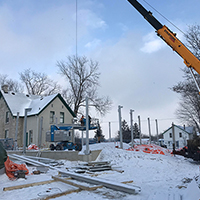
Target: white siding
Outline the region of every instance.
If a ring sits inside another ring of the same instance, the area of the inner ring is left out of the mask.
[[[176,148],[181,148],[185,146],[187,141],[189,138],[189,134],[185,132],[185,131],[181,129],[176,126],[174,126],[175,138],[176,144]],[[169,129],[169,130],[165,132],[163,136],[164,138],[164,142],[167,146],[167,148],[173,148],[172,144],[173,144],[172,128]],[[171,138],[170,136],[171,134]],[[181,138],[180,136],[181,134]]]
[[[56,120],[57,121],[59,125],[60,119],[60,112],[64,112],[64,123],[67,124],[72,124],[73,117],[66,107],[65,106],[58,97],[53,101],[38,115],[28,117],[27,122],[27,130],[28,134],[32,129],[33,131],[33,143],[37,145],[39,144],[39,140],[40,128],[41,117],[43,117],[43,121],[42,138],[42,143],[41,141],[42,146],[48,147],[48,143],[46,141],[46,132],[49,131],[50,131],[50,127],[52,124],[56,124]],[[55,113],[55,118],[54,123],[51,124],[50,121],[50,111],[54,111]],[[29,138],[29,133],[28,136]]]

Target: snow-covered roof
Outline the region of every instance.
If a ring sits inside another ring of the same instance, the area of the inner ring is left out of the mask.
[[[189,127],[176,126],[182,129],[191,134],[193,133],[194,129],[195,128],[191,126]]]
[[[26,107],[27,108],[31,108],[31,111],[26,114],[29,116],[39,114],[46,106],[58,96],[60,97],[59,94],[55,94],[47,96],[45,96],[29,95],[22,93],[17,93],[13,92],[3,93],[5,92],[1,90],[1,94],[2,94],[13,116],[17,116],[17,112],[19,112],[19,116],[24,116]],[[63,102],[69,110],[71,112],[72,112],[68,105],[64,102]]]

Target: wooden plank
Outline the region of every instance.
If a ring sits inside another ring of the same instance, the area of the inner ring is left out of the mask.
[[[90,188],[88,187],[74,183],[70,181],[69,181],[66,179],[61,178],[57,176],[52,176],[53,179],[57,181],[63,182],[68,184],[79,188],[83,190],[87,190]]]
[[[99,186],[89,187],[88,191],[93,191],[97,189],[105,187],[102,185],[97,185]]]
[[[3,191],[7,191],[12,190],[25,188],[35,186],[47,184],[49,184],[56,181],[57,180],[47,180],[49,181],[45,181],[32,183],[20,185],[7,187],[3,188]]]
[[[120,182],[124,184],[130,183],[133,183],[132,179],[131,181],[126,181]]]

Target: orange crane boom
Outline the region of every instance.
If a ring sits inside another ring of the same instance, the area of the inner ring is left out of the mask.
[[[200,76],[200,60],[183,44],[176,36],[176,34],[171,31],[167,26],[163,25],[153,16],[151,12],[146,10],[137,0],[128,0],[129,3],[138,10],[139,13],[144,16],[144,17],[156,30],[157,35],[163,39],[171,48],[183,58],[185,64],[190,70],[198,89],[200,94],[200,88],[196,80],[192,70],[193,68]]]

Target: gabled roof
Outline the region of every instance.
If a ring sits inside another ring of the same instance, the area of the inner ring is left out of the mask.
[[[193,134],[193,127],[185,127],[185,128],[181,126],[175,125],[174,123],[175,128],[176,127],[182,131],[183,131],[188,134]],[[171,129],[172,129],[172,126],[165,131],[162,133],[164,134]]]
[[[31,111],[27,114],[28,116],[35,115],[36,115],[43,111],[54,99],[58,97],[72,115],[74,117],[76,117],[74,113],[64,100],[59,93],[47,96],[43,96],[31,95],[27,95],[23,93],[18,93],[12,92],[4,93],[1,89],[0,92],[4,99],[13,116],[17,116],[17,112],[19,112],[19,116],[24,116],[25,109],[27,108],[31,108]]]
[[[188,127],[176,126],[182,129],[183,130],[184,130],[190,134],[193,134],[194,130],[194,127],[190,126],[191,127]]]

